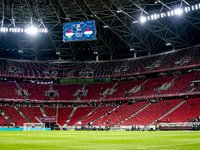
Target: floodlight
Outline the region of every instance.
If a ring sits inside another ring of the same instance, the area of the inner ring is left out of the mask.
[[[166,13],[168,14],[166,15],[171,16],[171,13],[169,12]]]
[[[60,55],[60,52],[58,51],[55,53],[58,55]]]
[[[179,8],[178,8],[174,10],[174,14],[177,15],[181,15],[183,13],[183,9]]]
[[[146,17],[142,16],[140,19],[141,24],[142,23],[146,22]]]
[[[120,8],[118,11],[117,9],[117,13],[121,13],[122,11]]]
[[[1,30],[0,31],[3,32],[7,32],[8,28],[1,27]]]
[[[139,22],[137,21],[133,21],[134,24]]]
[[[154,20],[154,15],[152,15],[150,16],[151,20]]]
[[[154,14],[154,19],[157,19],[157,14]]]
[[[27,29],[27,33],[34,35],[38,33],[38,29],[35,27],[30,27],[28,28]]]
[[[104,25],[103,28],[108,28],[109,26],[108,25]]]
[[[171,11],[171,16],[173,16],[174,15],[174,11]]]
[[[198,5],[195,5],[195,9],[197,10],[198,9]]]
[[[188,12],[188,7],[185,7],[185,12]]]
[[[170,46],[172,44],[170,43],[166,43],[166,46]]]
[[[49,32],[48,31],[46,27],[45,29],[45,33]]]

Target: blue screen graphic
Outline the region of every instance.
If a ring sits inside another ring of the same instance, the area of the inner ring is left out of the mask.
[[[75,41],[91,40],[95,40],[96,38],[95,21],[93,20],[91,21],[76,22],[70,23],[64,23],[63,26],[63,40],[64,42]]]

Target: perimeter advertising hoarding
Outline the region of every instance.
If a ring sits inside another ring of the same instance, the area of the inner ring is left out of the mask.
[[[95,40],[96,38],[96,34],[95,21],[93,20],[91,21],[84,21],[80,22],[64,23],[63,26],[63,41],[65,42],[76,41],[91,40]]]
[[[56,121],[56,117],[37,117],[41,122],[46,123],[55,123]]]

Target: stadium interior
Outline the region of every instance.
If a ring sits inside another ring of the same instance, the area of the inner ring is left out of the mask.
[[[33,0],[1,0],[0,5],[0,19],[1,23],[0,30],[0,128],[23,128],[25,123],[45,123],[46,127],[54,129],[71,130],[156,130],[200,130],[200,42],[200,3],[195,0],[140,0],[58,0]],[[63,23],[70,23],[91,20],[95,20],[95,40],[63,41]]]

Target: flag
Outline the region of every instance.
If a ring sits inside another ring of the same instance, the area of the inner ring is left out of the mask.
[[[70,39],[74,34],[75,33],[71,33],[73,32],[69,30],[65,35]]]
[[[84,33],[88,38],[93,32],[88,28]]]

